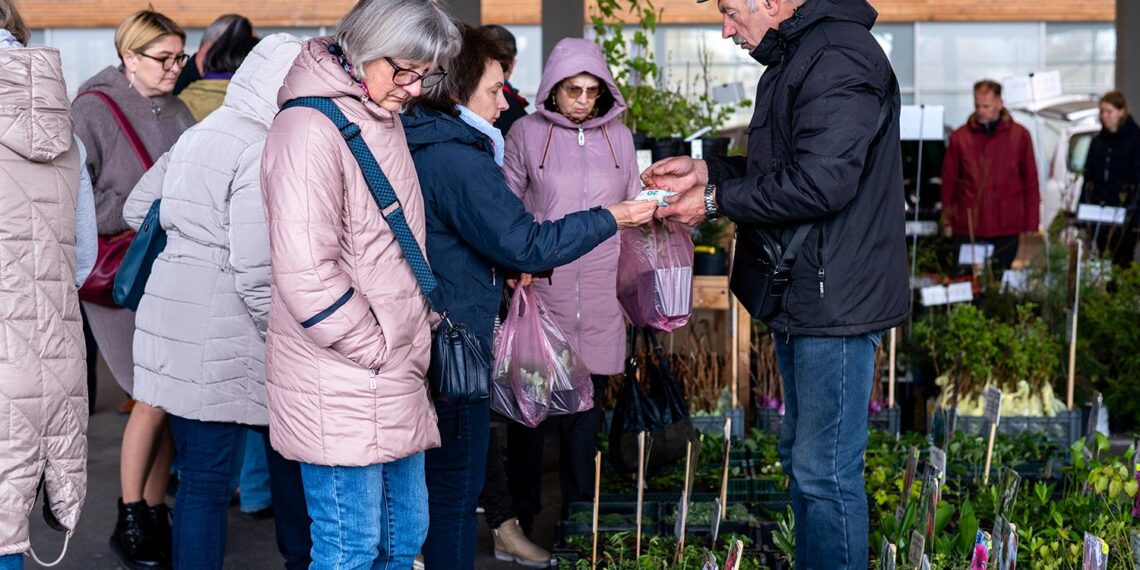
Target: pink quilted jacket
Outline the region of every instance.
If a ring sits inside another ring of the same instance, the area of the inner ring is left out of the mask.
[[[270,319],[266,342],[267,399],[272,446],[287,458],[318,465],[359,466],[389,462],[440,445],[439,433],[425,378],[429,362],[431,314],[409,266],[374,201],[357,164],[339,132],[323,114],[307,108],[292,108],[277,115],[266,141],[261,176],[270,236],[272,279]],[[362,91],[328,53],[328,37],[308,41],[288,73],[277,102],[308,96],[333,98],[348,118],[360,126],[362,134],[400,198],[409,225],[423,247],[426,221],[417,177],[399,119],[371,102],[361,102]]]

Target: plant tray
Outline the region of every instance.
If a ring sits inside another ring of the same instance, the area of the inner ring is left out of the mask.
[[[870,428],[896,435],[900,433],[900,411],[898,407],[884,409],[878,413],[869,415],[868,422]],[[755,427],[761,430],[775,435],[779,435],[784,417],[776,409],[766,408],[757,408],[755,415]]]
[[[726,418],[732,418],[732,438],[738,441],[745,437],[745,425],[744,410],[740,409],[729,410],[727,414],[721,415],[691,415],[691,421],[694,428],[697,432],[719,435],[723,435],[724,426]]]
[[[1004,416],[1000,420],[997,431],[1002,434],[1014,435],[1026,432],[1035,432],[1044,434],[1062,449],[1068,449],[1071,443],[1084,436],[1080,410],[1066,410],[1053,417]],[[982,416],[958,416],[955,428],[969,435],[988,436],[989,424]]]

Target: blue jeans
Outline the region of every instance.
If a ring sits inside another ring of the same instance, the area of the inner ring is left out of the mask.
[[[252,428],[248,441],[256,438],[261,440],[267,457],[271,495],[274,499],[274,518],[276,541],[279,551],[285,560],[285,570],[307,570],[311,563],[312,542],[310,532],[311,521],[308,514],[300,466],[298,462],[284,458],[270,446],[268,428],[261,427]]]
[[[6,555],[0,556],[0,570],[24,570],[23,560],[24,555],[20,553]]]
[[[245,426],[233,423],[197,421],[168,414],[175,445],[179,471],[179,480],[173,524],[173,562],[175,569],[221,569],[225,551],[227,528],[227,509],[235,490],[234,483],[241,467],[247,430]]]
[[[796,564],[797,570],[835,570],[866,569],[868,564],[868,509],[863,477],[864,457],[867,441],[868,408],[873,379],[874,354],[881,340],[881,333],[845,337],[815,337],[775,335],[777,359],[783,380],[785,399],[785,413],[779,445],[779,452],[784,471],[790,476],[792,505],[795,516]]]
[[[460,404],[435,400],[442,446],[426,452],[426,475],[430,507],[430,527],[423,551],[426,569],[455,570],[473,569],[476,550],[478,520],[476,512],[485,477],[490,417],[489,401],[471,404]]]
[[[264,437],[250,429],[245,441],[243,456],[243,461],[239,476],[240,498],[240,511],[248,513],[262,510],[273,506],[270,484],[270,476]]]
[[[424,476],[424,456],[422,452],[392,462],[358,467],[326,466],[302,463],[301,470],[309,514],[312,520],[311,533],[313,542],[311,570],[404,570],[412,568],[415,555],[419,553],[428,530],[428,496]]]

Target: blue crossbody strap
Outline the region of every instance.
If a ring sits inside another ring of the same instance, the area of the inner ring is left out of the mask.
[[[319,111],[331,120],[337,128],[357,161],[372,195],[384,218],[392,230],[416,278],[432,309],[438,312],[444,312],[436,281],[421,249],[406,221],[402,207],[392,186],[361,135],[360,127],[349,120],[331,99],[320,97],[301,97],[286,102],[280,110],[296,107],[306,107]],[[388,214],[383,213],[394,204],[398,206]]]

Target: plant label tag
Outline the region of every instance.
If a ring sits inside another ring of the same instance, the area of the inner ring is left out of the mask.
[[[974,298],[973,295],[973,285],[969,282],[963,282],[961,283],[956,283],[946,286],[947,302],[953,304],[953,303],[972,302]]]
[[[878,570],[895,570],[897,559],[897,546],[886,540],[884,540],[880,556]]]
[[[920,568],[924,556],[925,544],[926,538],[924,534],[918,530],[911,530],[910,539],[908,550],[908,568]]]
[[[1015,570],[1018,551],[1019,542],[1016,525],[1012,523],[1007,523],[1006,543],[1003,551],[1003,555],[1000,561],[998,570]]]
[[[702,570],[718,570],[718,564],[716,558],[714,554],[706,551],[705,554],[705,558],[702,564]]]
[[[1097,448],[1096,438],[1097,428],[1103,404],[1103,396],[1098,392],[1094,392],[1094,396],[1085,433],[1085,448],[1091,452]]]
[[[990,552],[988,568],[997,569],[1004,555],[1004,549],[1007,542],[1006,536],[1009,531],[1009,527],[1004,517],[999,515],[996,519],[992,537],[991,552]]]
[[[922,304],[928,307],[948,304],[947,288],[943,286],[931,286],[920,289]]]
[[[1015,470],[1006,468],[1003,473],[1001,488],[1001,493],[997,507],[998,511],[995,514],[1008,520],[1013,511],[1022,478]]]
[[[742,540],[736,540],[731,547],[724,566],[722,570],[739,570],[741,561],[743,557],[743,550],[744,546]]]
[[[975,265],[983,265],[993,255],[994,247],[992,244],[961,244],[959,252],[958,261],[959,265],[964,265],[968,266]]]
[[[676,518],[674,528],[674,534],[677,540],[680,541],[683,534],[687,508],[687,498],[683,493],[676,510]]]
[[[931,566],[930,564],[929,557],[925,554],[923,554],[920,566],[919,565],[920,570],[931,570]]]
[[[896,511],[896,522],[897,526],[901,527],[907,508],[917,469],[918,457],[918,449],[912,446],[908,449],[905,467],[903,490],[900,499],[900,504]]]
[[[713,503],[713,509],[711,523],[711,535],[714,545],[717,539],[722,516],[723,508],[719,498],[716,498]]]
[[[984,418],[996,427],[999,423],[1001,412],[1002,398],[1002,394],[1001,390],[995,387],[989,387],[985,393],[985,397]]]
[[[703,144],[701,139],[697,139],[690,142],[690,157],[696,160],[704,160],[703,151]]]
[[[1108,555],[1109,551],[1107,543],[1103,540],[1096,536],[1086,532],[1084,535],[1084,549],[1082,570],[1108,570]]]
[[[1123,225],[1126,219],[1126,208],[1101,206],[1083,203],[1078,205],[1077,219],[1081,222],[1116,225]]]
[[[979,529],[976,535],[974,550],[972,556],[970,570],[987,570],[987,563],[991,546],[991,538],[989,533]]]
[[[638,172],[645,172],[653,163],[652,154],[652,150],[637,150],[636,155],[638,167]]]
[[[1015,270],[1011,269],[1005,271],[1002,276],[1001,286],[1003,290],[1014,292],[1027,292],[1029,289],[1029,271],[1022,269]]]
[[[938,223],[934,221],[914,221],[913,220],[905,222],[905,233],[907,237],[919,236],[923,237],[937,235],[939,228]]]
[[[942,472],[946,472],[946,452],[942,449],[938,447],[931,447],[929,451],[930,453],[930,461],[932,466]]]

